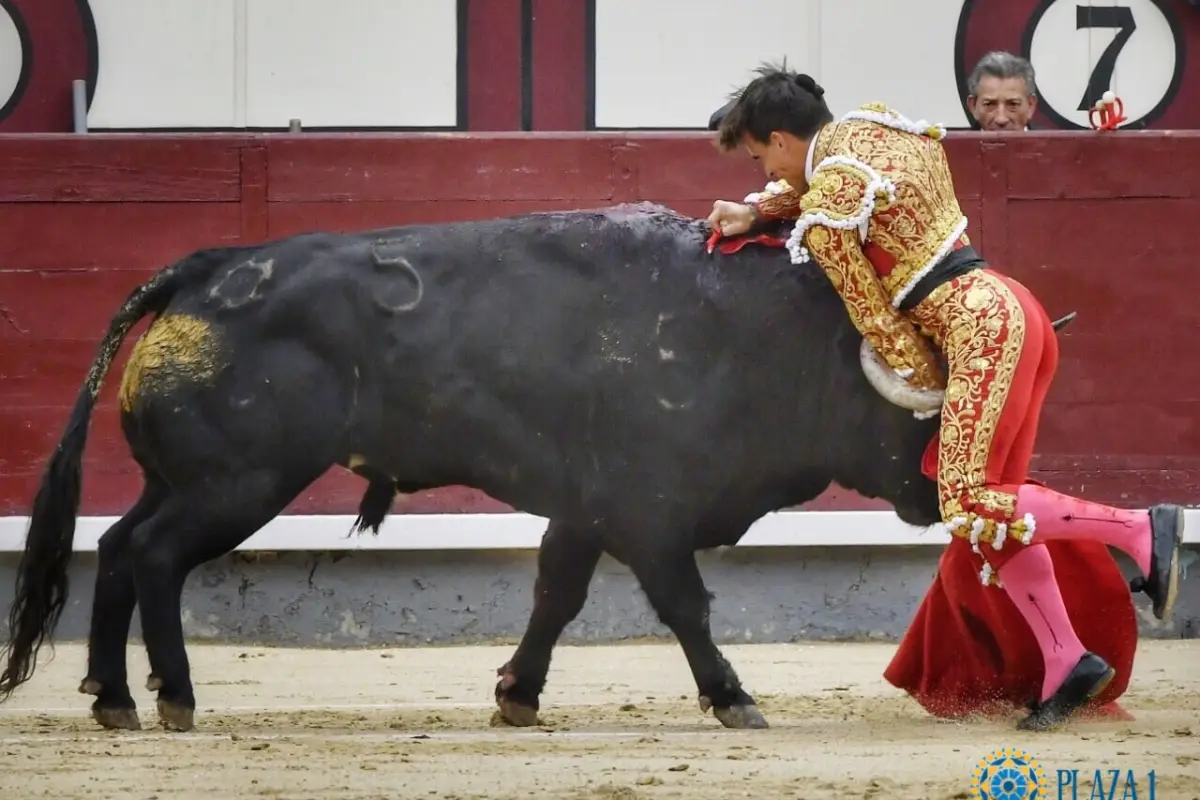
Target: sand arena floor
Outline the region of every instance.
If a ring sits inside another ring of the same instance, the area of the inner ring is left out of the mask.
[[[83,646],[62,644],[33,680],[0,708],[0,798],[169,800],[244,798],[564,798],[568,800],[637,800],[653,798],[856,798],[942,800],[971,798],[971,773],[978,760],[996,747],[1022,747],[1038,759],[1052,779],[1057,768],[1157,771],[1157,798],[1200,798],[1200,641],[1143,642],[1126,704],[1137,720],[1080,723],[1056,734],[1019,734],[1006,722],[949,723],[934,720],[880,678],[893,646],[874,644],[729,645],[725,649],[773,727],[765,731],[729,731],[699,712],[686,662],[674,643],[559,648],[543,702],[542,727],[522,730],[490,726],[495,668],[508,659],[512,647],[456,647],[379,650],[316,650],[190,645],[199,702],[196,730],[175,735],[157,729],[151,694],[140,688],[148,671],[142,648],[131,649],[131,676],[145,731],[104,732],[87,715],[91,698],[76,693],[86,663]],[[1081,785],[1078,797],[1089,797],[1092,787]]]

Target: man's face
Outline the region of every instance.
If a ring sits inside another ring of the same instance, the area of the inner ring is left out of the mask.
[[[743,137],[742,143],[749,156],[761,164],[765,174],[769,180],[786,180],[791,187],[803,192],[807,187],[805,170],[808,142],[785,132],[772,132],[767,142],[761,142],[748,135]]]
[[[987,131],[1022,130],[1026,127],[1036,108],[1036,97],[1030,96],[1024,78],[999,78],[992,76],[984,76],[980,81],[977,96],[968,98],[968,107],[982,129]]]

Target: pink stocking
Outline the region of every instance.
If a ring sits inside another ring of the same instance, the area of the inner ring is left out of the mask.
[[[1002,567],[998,575],[1007,594],[1011,598],[1033,632],[1043,655],[1045,670],[1040,700],[1045,701],[1059,688],[1086,652],[1071,624],[1054,574],[1051,556],[1044,545],[1034,545],[1025,548]]]
[[[1146,509],[1125,510],[1072,497],[1035,484],[1025,484],[1018,489],[1017,518],[1027,513],[1032,514],[1036,525],[1032,540],[1078,540],[1097,541],[1121,550],[1131,557],[1144,575],[1149,573],[1152,542],[1150,514]]]

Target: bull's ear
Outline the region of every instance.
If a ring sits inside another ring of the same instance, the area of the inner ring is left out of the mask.
[[[720,108],[711,114],[708,123],[708,131],[715,131],[719,128],[722,121],[728,114],[736,102],[736,98],[733,98]]]

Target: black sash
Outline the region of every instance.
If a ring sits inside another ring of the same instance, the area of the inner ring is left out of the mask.
[[[985,268],[987,264],[970,245],[952,251],[921,279],[899,305],[900,310],[908,310],[914,307],[942,284],[972,270]]]

